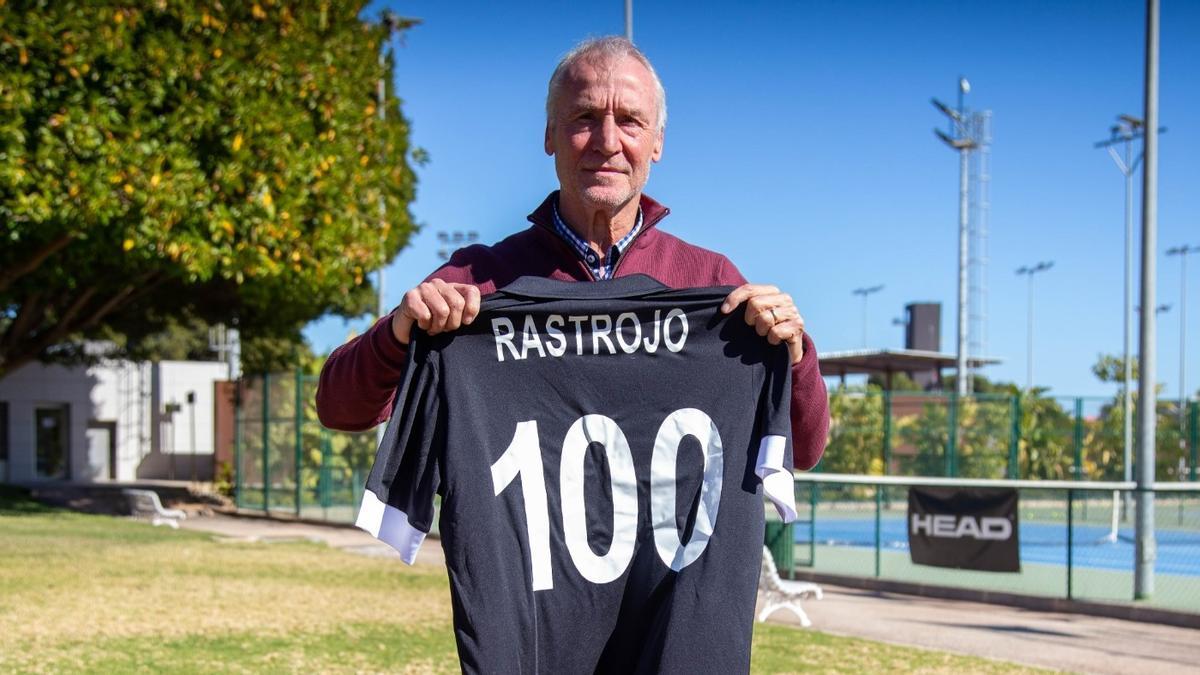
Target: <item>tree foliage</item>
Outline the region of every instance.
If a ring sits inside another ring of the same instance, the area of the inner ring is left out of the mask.
[[[129,345],[176,322],[236,322],[246,337],[289,338],[311,319],[330,312],[351,316],[364,312],[372,296],[368,274],[402,249],[414,227],[407,207],[414,195],[414,177],[408,162],[408,127],[388,86],[385,121],[378,117],[375,88],[380,77],[390,84],[392,63],[379,64],[378,54],[390,28],[360,20],[363,1],[281,2],[55,0],[0,3],[0,280],[0,377],[33,358],[69,358],[83,338],[122,336]]]

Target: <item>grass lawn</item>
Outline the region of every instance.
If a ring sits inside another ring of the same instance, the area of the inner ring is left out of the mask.
[[[221,543],[209,535],[151,527],[141,523],[46,508],[25,499],[22,493],[0,487],[0,672],[367,672],[458,673],[447,581],[443,570],[360,556],[309,543]],[[761,624],[755,627],[753,672],[1033,672],[1008,664]]]

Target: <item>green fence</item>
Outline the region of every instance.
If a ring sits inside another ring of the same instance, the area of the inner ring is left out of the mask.
[[[826,453],[815,472],[877,475],[1028,479],[1123,480],[1123,436],[1120,400],[1082,397],[1062,398],[984,394],[960,398],[953,394],[836,389],[830,395],[831,427]],[[238,507],[340,522],[352,523],[375,452],[376,432],[344,433],[322,428],[315,413],[316,377],[297,373],[244,377],[236,414],[235,443],[235,494]],[[1160,481],[1196,480],[1200,442],[1200,404],[1192,402],[1182,417],[1176,401],[1159,402],[1157,476]]]
[[[286,513],[299,517],[339,522],[353,522],[369,470],[375,456],[376,434],[374,430],[357,433],[331,431],[320,425],[315,412],[316,377],[295,373],[247,377],[243,381],[235,424],[235,499],[239,508]]]
[[[797,522],[789,527],[768,520],[769,545],[779,564],[781,575],[802,571],[841,577],[869,577],[912,583],[1081,600],[1126,603],[1134,601],[1134,515],[1127,507],[1135,490],[1132,483],[1080,481],[994,481],[810,474],[796,476]],[[916,565],[910,559],[907,535],[907,489],[916,483],[966,487],[986,484],[1018,488],[1019,498],[1020,571],[1016,573],[984,572]],[[1159,482],[1154,491],[1156,557],[1153,594],[1145,601],[1153,607],[1200,614],[1200,485]]]
[[[830,394],[831,428],[825,456],[815,471],[846,474],[1064,480],[1124,480],[1124,453],[1123,410],[1119,399],[1095,397],[1048,397],[1031,395],[988,394],[960,397],[955,394],[838,389]],[[1158,405],[1156,476],[1163,481],[1196,481],[1200,448],[1200,403],[1190,402],[1181,416],[1178,401],[1160,401]]]

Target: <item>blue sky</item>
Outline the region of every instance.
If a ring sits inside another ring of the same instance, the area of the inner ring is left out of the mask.
[[[751,281],[777,284],[794,296],[820,352],[861,347],[862,311],[854,287],[885,284],[870,300],[869,346],[901,348],[902,328],[891,324],[910,300],[943,303],[943,351],[954,351],[957,245],[957,158],[930,131],[945,124],[928,99],[953,100],[958,75],[970,78],[969,107],[993,110],[988,351],[1005,362],[984,372],[993,379],[1026,381],[1026,284],[1013,270],[1044,259],[1056,265],[1036,278],[1034,380],[1059,395],[1106,395],[1115,391],[1089,373],[1097,354],[1121,352],[1123,292],[1123,179],[1106,152],[1093,148],[1121,112],[1142,116],[1144,2],[1120,2],[679,2],[635,0],[634,38],[655,64],[668,92],[669,117],[663,161],[654,167],[646,192],[673,209],[663,229],[729,256]],[[526,226],[525,216],[556,184],[552,161],[542,151],[545,84],[556,60],[581,38],[623,32],[623,1],[598,2],[388,2],[377,5],[423,20],[397,48],[396,81],[415,144],[429,151],[433,161],[419,171],[418,197],[411,210],[424,229],[387,269],[385,299],[390,306],[438,265],[437,231],[476,230],[487,244]],[[1200,3],[1163,0],[1160,117],[1169,130],[1160,140],[1158,302],[1173,305],[1159,320],[1158,376],[1171,397],[1178,393],[1180,263],[1161,254],[1172,245],[1200,245]],[[1188,390],[1200,384],[1200,256],[1189,257]],[[332,318],[313,323],[305,332],[317,352],[329,351],[369,323]]]

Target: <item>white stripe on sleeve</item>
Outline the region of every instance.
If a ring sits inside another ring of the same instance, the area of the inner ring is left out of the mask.
[[[404,512],[383,502],[370,490],[365,490],[356,522],[356,526],[368,532],[373,536],[397,550],[405,563],[413,564],[426,534],[411,525],[407,516]]]
[[[791,471],[784,468],[783,461],[787,446],[786,437],[778,435],[767,435],[762,438],[755,471],[763,483],[764,493],[773,503],[783,521],[790,524],[797,516],[795,504],[794,481]]]

